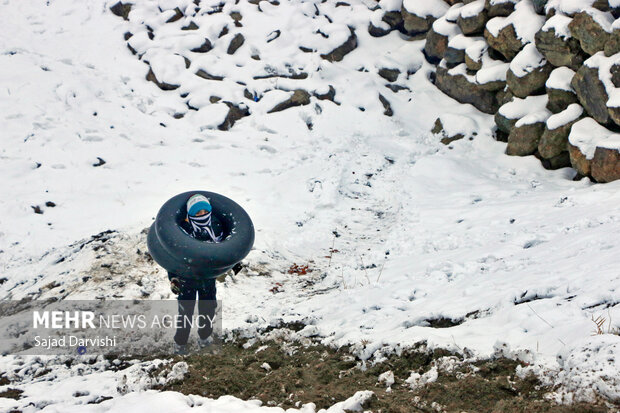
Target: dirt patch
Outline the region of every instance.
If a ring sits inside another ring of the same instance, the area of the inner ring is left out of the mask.
[[[372,390],[376,395],[365,405],[365,409],[374,412],[449,412],[506,413],[518,412],[583,413],[600,413],[614,410],[601,404],[557,405],[543,397],[551,389],[541,385],[535,377],[519,378],[514,372],[519,362],[503,358],[492,359],[473,363],[463,362],[461,357],[444,350],[426,351],[423,346],[402,352],[400,356],[392,355],[382,362],[368,367],[349,353],[348,348],[335,349],[318,344],[305,347],[298,343],[284,343],[271,340],[250,345],[244,341],[223,344],[216,354],[196,354],[182,358],[189,366],[189,372],[183,379],[158,388],[215,398],[229,394],[244,399],[259,399],[266,405],[285,408],[298,407],[305,403],[314,402],[318,410],[347,399],[360,390]],[[394,380],[390,387],[380,376],[387,371],[392,371]]]
[[[0,398],[9,398],[17,400],[21,397],[21,393],[23,393],[23,390],[11,388],[8,389],[2,392],[0,392]]]

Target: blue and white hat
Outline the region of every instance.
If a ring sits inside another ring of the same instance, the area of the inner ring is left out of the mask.
[[[187,202],[187,211],[189,216],[195,216],[199,211],[203,209],[211,213],[212,207],[208,200],[205,196],[198,194],[194,194],[196,195],[191,196]]]

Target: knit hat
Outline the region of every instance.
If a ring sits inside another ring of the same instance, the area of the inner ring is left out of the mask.
[[[208,212],[211,212],[212,208],[208,200],[205,196],[198,194],[194,194],[196,195],[191,196],[187,202],[187,211],[189,216],[195,216],[199,211],[204,209]]]

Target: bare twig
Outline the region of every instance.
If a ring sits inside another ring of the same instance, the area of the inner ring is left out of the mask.
[[[360,260],[362,265],[362,269],[363,269],[369,285],[370,285],[370,281],[367,270],[364,264],[362,256],[360,254]]]
[[[376,281],[377,282],[378,282],[380,278],[384,268],[385,264],[385,259],[382,265]]]
[[[535,315],[552,328],[554,328],[554,326],[548,322],[543,318],[527,303],[528,304],[526,304]],[[559,341],[564,345],[566,345],[562,340],[558,338],[558,342]]]

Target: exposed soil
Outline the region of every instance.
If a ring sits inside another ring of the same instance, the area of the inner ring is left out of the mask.
[[[344,348],[337,350],[321,345],[304,346],[298,343],[282,343],[267,341],[243,347],[244,340],[234,343],[224,343],[214,354],[200,353],[178,358],[188,363],[190,373],[181,381],[170,383],[160,389],[178,391],[185,394],[196,394],[214,398],[229,394],[244,399],[260,399],[264,405],[279,406],[283,408],[298,407],[305,403],[314,402],[318,410],[347,399],[360,390],[371,390],[376,395],[364,405],[365,410],[375,412],[444,412],[509,413],[513,412],[588,413],[619,411],[602,403],[595,404],[581,403],[568,406],[555,404],[542,396],[552,389],[541,385],[535,377],[518,378],[514,372],[519,362],[504,358],[491,359],[474,363],[465,362],[457,355],[441,350],[426,352],[422,347],[404,352],[399,356],[392,355],[387,360],[364,369],[360,368],[362,364]],[[414,389],[405,381],[412,372],[422,374],[438,366],[438,379]],[[388,391],[386,383],[379,383],[379,375],[389,370],[393,371],[395,382]]]

